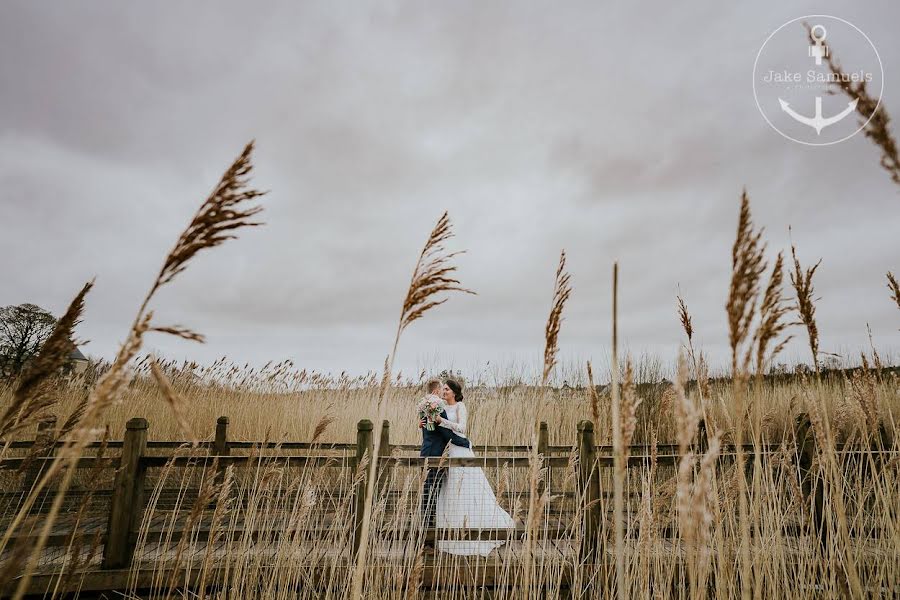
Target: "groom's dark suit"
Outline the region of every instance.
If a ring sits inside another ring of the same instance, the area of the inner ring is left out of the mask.
[[[422,427],[423,439],[419,457],[441,457],[448,443],[466,448],[470,448],[470,442],[449,429],[436,425],[434,430],[430,431],[426,428]],[[440,488],[446,475],[446,469],[429,468],[423,489],[422,519],[424,528],[433,528],[435,524],[435,505]],[[443,420],[447,418],[447,413],[443,411],[439,414]]]

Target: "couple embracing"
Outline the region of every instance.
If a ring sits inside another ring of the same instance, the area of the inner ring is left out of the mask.
[[[461,467],[439,468],[430,467],[424,483],[422,513],[423,526],[427,528],[507,529],[515,527],[514,520],[499,504],[481,467]],[[427,397],[420,402],[420,427],[424,433],[420,457],[441,457],[449,446],[448,456],[452,458],[475,457],[471,442],[467,437],[468,415],[461,384],[449,378],[445,383],[433,379],[426,384]],[[480,541],[437,541],[437,549],[451,554],[485,556],[505,542],[498,540]]]

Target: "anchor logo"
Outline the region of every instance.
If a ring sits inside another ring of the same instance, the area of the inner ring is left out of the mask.
[[[826,127],[840,121],[855,110],[858,100],[856,99],[848,103],[847,107],[837,115],[825,118],[822,114],[822,97],[818,95],[815,99],[815,115],[811,118],[798,113],[790,107],[789,103],[779,97],[778,99],[782,110],[795,120],[816,129],[817,135],[821,135],[821,131]],[[809,57],[814,58],[816,65],[821,65],[823,57],[827,58],[829,54],[828,46],[823,43],[828,33],[824,25],[818,24],[809,29],[812,42],[808,50]]]
[[[807,125],[815,129],[819,136],[822,130],[826,127],[840,121],[855,110],[858,99],[851,100],[843,111],[834,116],[825,118],[822,114],[822,97],[818,95],[815,99],[815,115],[811,118],[798,113],[790,107],[789,103],[780,98],[778,98],[780,104],[783,111],[800,123]]]
[[[773,130],[786,139],[808,146],[826,146],[843,142],[864,130],[878,112],[884,87],[884,67],[878,51],[867,34],[848,21],[837,16],[825,14],[807,14],[786,21],[771,32],[760,47],[753,65],[752,89],[756,107],[764,120]],[[859,112],[863,104],[853,96],[837,96],[838,88],[851,84],[866,85],[871,96],[877,99],[874,111]],[[833,42],[853,53],[853,71],[846,72],[837,68],[831,46]]]

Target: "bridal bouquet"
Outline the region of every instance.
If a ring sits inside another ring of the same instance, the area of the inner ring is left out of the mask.
[[[432,395],[428,395],[421,400],[417,405],[418,416],[420,421],[425,419],[425,428],[432,432],[435,428],[434,418],[440,415],[443,409],[441,400],[436,396]]]

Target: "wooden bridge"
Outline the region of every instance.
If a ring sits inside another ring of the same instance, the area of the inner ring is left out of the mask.
[[[530,563],[552,574],[561,586],[580,586],[572,565],[606,563],[610,558],[613,448],[595,444],[593,426],[588,420],[579,424],[574,446],[550,446],[547,423],[540,423],[535,446],[476,446],[477,458],[427,459],[417,457],[418,445],[391,445],[389,422],[381,423],[378,477],[370,482],[366,465],[374,449],[374,429],[370,420],[359,421],[356,443],[253,442],[228,440],[228,418],[218,418],[215,438],[196,447],[182,441],[148,441],[148,422],[140,417],[129,421],[122,440],[92,443],[77,463],[77,471],[30,580],[27,594],[46,595],[79,591],[144,590],[226,585],[235,578],[235,560],[258,582],[274,572],[289,572],[287,580],[298,586],[341,585],[349,576],[358,548],[366,488],[375,485],[368,577],[395,577],[397,573],[415,571],[417,580],[389,584],[416,587],[511,585],[510,570],[521,564],[526,537]],[[516,519],[514,529],[422,529],[417,518],[425,468],[478,467],[485,471],[501,504]],[[641,537],[641,500],[647,501],[649,485],[654,501],[662,501],[664,518],[652,523],[655,551],[677,554],[679,534],[671,509],[675,471],[680,458],[677,445],[630,446],[627,461],[626,543],[633,549]],[[796,480],[782,482],[786,505],[799,500],[812,510],[812,529],[803,521],[786,519],[780,526],[782,536],[813,539],[827,535],[821,486],[809,485],[816,448],[808,421],[798,423],[797,445],[746,446],[748,474],[776,459]],[[55,424],[44,422],[34,441],[6,443],[7,452],[21,455],[0,460],[0,527],[5,533],[61,443],[50,443]],[[4,571],[15,575],[0,584],[0,595],[13,593],[22,576],[8,567],[23,559],[38,540],[39,527],[58,491],[53,482],[37,497],[0,560]],[[422,554],[425,542],[491,540],[505,543],[488,558]],[[736,448],[724,446],[718,460],[722,470],[734,461]],[[878,528],[853,532],[858,539],[878,539]],[[694,449],[702,452],[707,442],[702,427]],[[850,461],[856,449],[839,449]],[[539,516],[527,524],[528,507]]]

